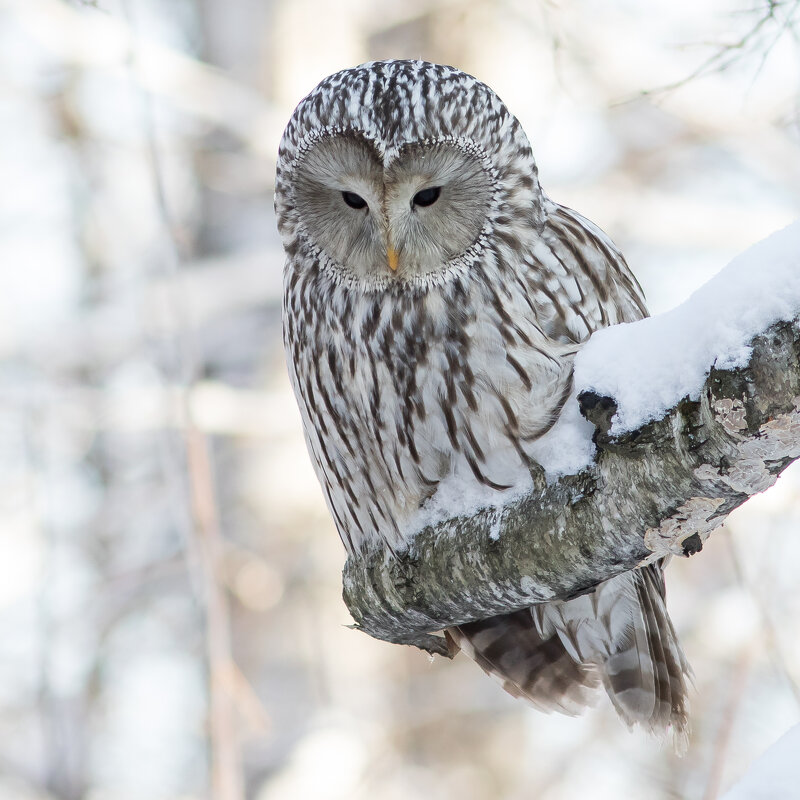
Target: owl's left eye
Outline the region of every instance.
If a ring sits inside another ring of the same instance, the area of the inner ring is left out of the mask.
[[[367,204],[366,200],[356,193],[347,191],[343,191],[342,196],[346,204],[350,207],[357,210],[365,208]]]
[[[414,205],[424,207],[430,206],[436,202],[440,195],[441,191],[441,187],[431,187],[420,191],[415,194],[412,201]]]

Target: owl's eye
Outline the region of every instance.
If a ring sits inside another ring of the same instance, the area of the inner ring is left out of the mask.
[[[365,208],[367,206],[367,202],[359,195],[355,193],[347,191],[343,191],[342,196],[346,204],[350,207],[357,210]]]
[[[441,187],[432,187],[420,191],[415,194],[412,201],[414,205],[425,207],[432,205],[436,202],[440,195]]]

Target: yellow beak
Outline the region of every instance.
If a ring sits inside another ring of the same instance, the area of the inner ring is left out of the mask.
[[[387,256],[388,264],[390,268],[393,272],[397,270],[398,266],[398,254],[396,250],[391,247],[387,247]]]

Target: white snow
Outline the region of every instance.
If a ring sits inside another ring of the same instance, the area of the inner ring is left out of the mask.
[[[411,537],[427,526],[435,527],[441,523],[459,517],[470,517],[484,510],[492,510],[489,535],[494,540],[499,538],[502,527],[503,508],[530,493],[533,488],[533,482],[527,469],[520,468],[512,487],[503,491],[498,491],[478,482],[471,473],[467,474],[462,470],[444,478],[437,487],[435,494],[410,516],[408,527]]]
[[[800,797],[800,725],[795,725],[752,764],[741,780],[723,796],[722,800],[779,800]]]
[[[665,313],[633,323],[598,330],[578,354],[575,362],[574,397],[586,389],[615,399],[618,408],[610,432],[619,435],[658,417],[686,396],[697,399],[711,367],[732,367],[744,365],[749,355],[749,341],[775,321],[792,319],[800,314],[800,220],[749,248],[698,290],[683,304]],[[555,427],[537,442],[533,454],[545,470],[549,481],[576,472],[592,463],[594,448],[591,442],[592,427],[580,417],[576,401],[571,398]]]
[[[562,475],[575,474],[593,462],[595,451],[595,447],[592,441],[594,426],[582,416],[577,399],[578,391],[574,391],[565,404],[557,421],[547,433],[527,447],[528,452],[544,469],[549,482]]]
[[[696,400],[711,366],[732,367],[744,365],[749,355],[748,342],[773,322],[792,319],[800,313],[800,222],[796,222],[746,250],[681,305],[665,313],[634,323],[615,326],[596,332],[575,359],[575,385],[581,390],[589,389],[617,400],[618,410],[613,422],[612,433],[617,434],[632,430],[661,415],[686,395]]]

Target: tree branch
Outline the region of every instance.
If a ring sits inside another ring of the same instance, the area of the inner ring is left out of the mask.
[[[344,599],[360,631],[390,642],[410,644],[448,656],[446,639],[431,634],[449,626],[504,613],[540,602],[573,597],[619,573],[669,554],[688,556],[702,549],[703,542],[746,498],[771,486],[786,466],[800,456],[800,318],[773,324],[753,339],[749,362],[734,370],[711,369],[697,401],[686,397],[660,417],[620,436],[610,434],[616,402],[586,391],[579,395],[582,413],[595,425],[596,460],[589,468],[548,485],[543,476],[535,475],[533,492],[501,509],[488,509],[420,531],[407,552],[392,556],[378,551],[348,559],[343,571]]]

